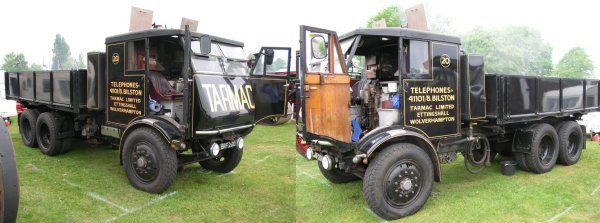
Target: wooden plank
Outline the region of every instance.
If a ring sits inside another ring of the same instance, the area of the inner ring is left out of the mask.
[[[407,19],[407,27],[411,29],[421,30],[426,31],[428,31],[428,27],[427,20],[425,13],[424,5],[420,4],[413,7],[407,9],[405,12]]]
[[[136,7],[131,7],[130,29],[129,31],[132,32],[140,31],[150,29],[152,28],[153,12],[152,10],[149,10]]]

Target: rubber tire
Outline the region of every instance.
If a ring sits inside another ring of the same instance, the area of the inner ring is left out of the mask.
[[[582,152],[584,143],[585,143],[585,138],[582,130],[578,123],[574,121],[568,121],[562,124],[558,130],[559,147],[558,154],[558,158],[557,162],[564,165],[572,165],[578,162]],[[575,154],[571,157],[568,151],[569,143],[569,138],[572,133],[575,133],[579,138],[576,150],[577,150]]]
[[[396,219],[413,214],[421,209],[428,199],[432,192],[434,177],[434,167],[432,161],[425,151],[414,144],[402,143],[398,143],[389,146],[380,151],[375,158],[371,160],[365,174],[363,185],[363,190],[364,196],[371,210],[383,219],[390,220]],[[385,194],[384,181],[387,170],[398,161],[408,159],[414,162],[421,172],[422,183],[421,190],[417,193],[421,193],[412,202],[403,208],[396,208],[390,205],[385,199]]]
[[[201,166],[205,169],[213,171],[220,173],[228,173],[232,171],[237,167],[240,162],[243,155],[243,149],[233,148],[228,148],[230,149],[221,150],[222,155],[216,158],[205,160],[199,162]]]
[[[359,180],[360,178],[353,174],[349,173],[347,173],[334,167],[332,170],[327,170],[322,167],[322,165],[321,161],[317,162],[319,169],[324,177],[332,183],[337,184],[341,184]]]
[[[5,125],[3,122],[0,126],[0,193],[0,221],[7,222],[16,222],[19,206],[19,177],[13,144],[11,138]]]
[[[27,110],[22,112],[18,121],[19,125],[19,130],[23,143],[27,146],[33,148],[37,147],[36,127],[36,123],[39,115],[38,111],[34,109],[29,109]],[[26,131],[29,131],[29,137],[26,136]],[[27,124],[28,128],[24,126]]]
[[[148,127],[141,127],[134,130],[127,136],[123,145],[123,167],[131,185],[136,188],[146,192],[158,194],[167,190],[173,183],[177,175],[178,161],[175,151],[171,149],[166,141],[161,134]],[[158,175],[152,181],[146,182],[138,178],[131,162],[131,158],[134,147],[138,142],[144,142],[152,151],[156,157],[158,164]]]
[[[539,174],[544,173],[551,171],[556,162],[558,155],[558,151],[559,145],[558,136],[554,127],[548,124],[542,123],[531,125],[530,129],[534,131],[532,139],[529,139],[528,145],[530,145],[531,151],[529,154],[523,154],[527,166],[530,172]],[[546,136],[550,136],[554,142],[554,147],[549,149],[554,150],[553,155],[550,161],[547,165],[542,164],[538,156],[539,150],[539,146],[542,139]]]
[[[36,124],[36,139],[41,152],[49,156],[53,156],[61,154],[67,152],[70,146],[70,139],[58,139],[58,134],[61,130],[57,128],[59,124],[55,121],[60,115],[56,113],[50,112],[46,112],[39,115]],[[45,125],[48,129],[49,139],[49,145],[44,145],[42,136],[44,136],[42,132]]]

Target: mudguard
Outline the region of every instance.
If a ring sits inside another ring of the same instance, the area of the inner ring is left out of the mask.
[[[440,166],[436,151],[434,146],[429,139],[425,136],[416,132],[398,127],[390,127],[385,127],[373,130],[364,137],[359,144],[359,150],[365,153],[368,159],[372,158],[372,154],[384,148],[385,146],[395,142],[408,142],[416,145],[426,151],[434,166],[434,177],[436,182],[441,182],[441,173]]]
[[[152,117],[140,118],[132,121],[123,132],[120,138],[119,148],[120,156],[120,164],[122,164],[122,156],[124,141],[131,132],[136,129],[140,127],[149,127],[155,130],[161,134],[166,141],[170,144],[172,140],[179,139],[183,138],[183,131],[176,127],[177,123],[172,123],[174,122],[167,119],[162,118],[158,117]]]

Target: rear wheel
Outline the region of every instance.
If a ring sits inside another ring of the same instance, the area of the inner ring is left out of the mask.
[[[123,146],[123,167],[130,182],[134,187],[146,192],[155,193],[161,193],[168,189],[175,179],[177,174],[177,166],[178,162],[175,151],[171,149],[161,135],[152,129],[146,127],[142,127],[134,130],[128,135]]]
[[[37,147],[36,130],[36,124],[39,114],[38,110],[32,109],[28,109],[20,114],[19,123],[19,128],[21,137],[24,144],[29,147]]]
[[[58,123],[59,114],[51,112],[46,112],[39,115],[38,119],[36,123],[36,136],[39,148],[40,148],[41,152],[47,155],[52,156],[60,154],[67,152],[70,146],[71,139],[59,139],[59,133],[62,131],[59,128],[60,123]]]
[[[388,220],[397,219],[414,213],[421,209],[428,199],[431,193],[434,177],[434,171],[432,161],[424,150],[413,144],[401,143],[397,143],[389,146],[383,149],[371,162],[366,171],[363,186],[363,192],[369,206],[372,211],[381,217]]]
[[[534,131],[531,138],[527,139],[527,143],[531,149],[529,154],[521,154],[524,156],[526,164],[530,172],[537,173],[543,173],[548,172],[552,169],[556,162],[558,157],[558,136],[553,126],[543,123],[531,125],[530,129]]]
[[[577,122],[573,121],[569,121],[562,124],[558,130],[559,147],[558,152],[558,162],[565,165],[571,165],[577,163],[579,159],[582,152],[583,146],[585,142],[585,137],[581,128]]]
[[[213,158],[199,162],[202,167],[206,169],[221,173],[226,173],[230,172],[235,169],[240,162],[243,155],[243,149],[235,148],[228,148],[230,149],[221,150],[219,155],[215,158]]]

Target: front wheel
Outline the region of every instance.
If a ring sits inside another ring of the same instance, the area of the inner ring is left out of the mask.
[[[134,130],[127,137],[123,146],[123,165],[127,176],[132,186],[146,192],[155,193],[161,193],[168,189],[175,179],[177,172],[177,166],[178,162],[175,151],[171,149],[161,135],[152,129],[146,127],[142,127]]]
[[[210,170],[221,173],[226,173],[230,172],[235,169],[240,162],[243,154],[243,149],[235,148],[228,148],[230,149],[221,150],[219,155],[215,158],[207,159],[209,160],[200,161],[200,165],[204,168]]]
[[[421,209],[428,199],[432,191],[434,176],[434,169],[432,161],[424,150],[413,144],[403,143],[397,143],[389,146],[380,151],[367,168],[363,184],[363,192],[369,206],[372,211],[384,219],[391,220],[396,219],[410,215]]]

